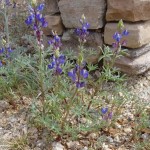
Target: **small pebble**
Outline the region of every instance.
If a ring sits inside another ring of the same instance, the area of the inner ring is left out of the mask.
[[[51,150],[64,150],[64,146],[60,143],[58,142],[54,142],[52,143],[53,149]]]
[[[114,141],[111,137],[107,137],[107,141],[110,143],[113,143]]]
[[[123,132],[129,133],[133,130],[129,127],[130,128],[126,128],[122,129],[125,131]]]

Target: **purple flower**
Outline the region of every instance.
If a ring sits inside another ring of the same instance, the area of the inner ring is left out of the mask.
[[[2,47],[0,50],[0,54],[3,54],[4,57],[9,58],[10,57],[10,53],[12,53],[14,51],[10,48],[12,47],[9,47],[5,48],[7,47]]]
[[[113,35],[113,39],[117,41],[115,42],[120,42],[121,38],[122,40],[122,35],[117,32]]]
[[[129,32],[125,29],[122,33],[123,36],[128,36]]]
[[[1,59],[0,62],[0,67],[4,66],[3,65]]]
[[[53,34],[54,38],[48,41],[48,44],[51,45],[53,50],[55,50],[60,49],[60,48],[62,45],[60,37],[55,33],[53,31]]]
[[[4,50],[6,49],[2,48],[0,50],[0,54],[4,53]]]
[[[125,36],[128,36],[129,33],[126,29],[124,30],[120,33],[119,32],[115,32],[115,35],[114,33],[113,38],[115,41],[116,42],[112,43],[112,47],[114,48],[118,48],[120,46],[118,45],[125,46],[126,45],[126,41],[124,39],[122,42],[122,38]]]
[[[45,18],[43,17],[41,12],[42,12],[44,8],[44,4],[41,4],[36,7],[29,6],[28,8],[29,14],[29,15],[25,21],[25,22],[27,25],[32,27],[32,29],[36,32],[34,32],[36,37],[39,44],[41,44],[42,40],[42,37],[41,39],[43,32],[41,32],[41,28],[47,27],[48,24]]]
[[[73,69],[72,70],[68,72],[68,75],[74,83],[76,80],[76,71],[77,70]]]
[[[43,10],[45,6],[44,4],[40,4],[37,8],[38,11],[43,11]]]
[[[74,83],[75,83],[77,88],[80,88],[85,87],[85,83],[82,79],[88,78],[88,71],[84,69],[82,69],[84,68],[78,65],[76,65],[75,68],[68,72],[68,76],[70,77],[73,82]]]
[[[48,65],[49,70],[50,69],[53,69],[54,68],[56,63],[55,62],[54,60],[53,62],[50,62],[52,63]]]
[[[113,114],[114,113],[110,112],[108,114],[108,119],[112,119]]]
[[[5,0],[5,4],[8,6],[10,6],[10,0]]]
[[[80,20],[80,22],[82,26],[82,28],[79,28],[75,29],[75,32],[78,37],[79,37],[79,41],[83,43],[87,42],[86,41],[86,39],[89,34],[88,30],[90,26],[88,22],[86,22],[86,17],[85,19],[84,14]]]
[[[44,4],[40,4],[40,5],[36,7],[38,8],[32,8],[30,5],[28,9],[30,15],[29,15],[25,21],[25,22],[27,25],[31,25],[33,28],[34,29],[33,25],[34,26],[38,27],[36,28],[46,27],[47,23],[44,17],[42,16],[41,11],[43,11],[44,7]]]
[[[80,75],[84,78],[88,78],[88,71],[84,69],[81,69],[80,71]]]
[[[60,55],[59,57],[53,56],[52,61],[48,66],[49,69],[54,69],[55,70],[55,74],[60,75],[62,72],[61,66],[65,63],[65,59],[66,59],[64,55]]]
[[[77,88],[81,88],[85,87],[85,82],[76,82],[76,86]]]
[[[108,108],[102,108],[101,110],[102,114],[106,114],[108,112]]]
[[[109,111],[108,112],[108,108],[103,108],[101,109],[102,115],[104,120],[107,120],[112,119],[113,113]]]
[[[13,52],[13,51],[10,46],[9,48],[8,46],[7,51],[9,53]]]
[[[25,22],[27,25],[31,25],[32,24],[34,19],[33,15],[29,16],[28,17],[25,21]]]

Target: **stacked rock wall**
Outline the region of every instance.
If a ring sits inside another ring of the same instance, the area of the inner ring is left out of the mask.
[[[48,22],[48,27],[44,31],[45,35],[51,35],[51,29],[56,30],[58,34],[62,36],[63,45],[63,49],[70,48],[73,50],[77,49],[78,42],[76,37],[73,32],[73,29],[81,27],[79,20],[82,14],[85,14],[87,20],[90,24],[90,35],[85,46],[92,49],[97,50],[97,46],[103,46],[103,44],[112,45],[113,41],[112,35],[117,31],[117,22],[121,19],[123,19],[126,28],[129,32],[129,36],[126,38],[127,42],[126,46],[128,50],[129,55],[122,57],[116,61],[116,65],[123,71],[129,74],[140,74],[144,72],[150,68],[150,33],[149,35],[150,27],[150,0],[91,0],[46,0],[46,18]],[[98,57],[100,53],[96,56]]]

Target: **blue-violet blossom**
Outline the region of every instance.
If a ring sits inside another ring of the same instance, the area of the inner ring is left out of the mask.
[[[52,46],[52,49],[54,53],[52,57],[52,61],[48,66],[49,69],[53,69],[56,71],[54,71],[56,75],[60,75],[62,73],[62,69],[61,66],[65,63],[66,57],[64,55],[60,54],[60,53],[59,51],[62,44],[61,45],[61,40],[59,36],[58,36],[56,32],[52,32],[53,34],[53,39],[52,39],[49,41],[47,42],[51,45],[49,46]]]
[[[55,51],[56,50],[60,50],[60,48],[62,45],[60,37],[56,34],[58,33],[52,31],[53,37],[54,38],[50,40],[49,39],[48,44],[53,47],[51,48]]]
[[[62,69],[61,66],[65,63],[65,59],[66,59],[64,55],[60,54],[62,55],[57,56],[53,55],[52,60],[52,61],[48,66],[49,69],[54,69],[55,70],[55,74],[58,75],[60,75],[62,73]]]
[[[102,115],[104,120],[107,120],[112,119],[113,113],[108,111],[108,108],[102,108],[101,111]]]
[[[84,43],[86,42],[87,37],[89,34],[88,30],[90,26],[88,22],[87,22],[85,17],[83,14],[80,20],[80,22],[82,26],[82,28],[79,28],[75,29],[75,32],[79,38],[79,42]]]
[[[48,24],[46,20],[43,16],[41,12],[42,12],[44,8],[44,4],[40,4],[37,6],[32,7],[30,4],[28,8],[29,14],[29,15],[25,21],[25,23],[29,26],[31,26],[34,31],[34,33],[36,37],[39,44],[41,44],[42,40],[41,35],[42,37],[43,32],[42,32],[41,28],[47,27]]]
[[[4,66],[3,65],[2,61],[3,59],[7,59],[10,58],[10,54],[14,51],[10,48],[12,47],[8,47],[4,46],[5,47],[0,48],[0,59],[1,57],[0,63],[0,67]]]
[[[85,87],[85,81],[81,80],[84,79],[88,78],[88,71],[86,69],[82,69],[84,68],[78,65],[76,65],[74,69],[73,69],[69,72],[68,73],[69,78],[70,77],[73,82],[74,84],[75,82],[76,87],[79,88]]]
[[[124,39],[122,42],[122,38],[125,36],[128,36],[129,33],[126,29],[124,30],[120,33],[121,32],[115,32],[114,36],[113,34],[113,39],[116,41],[111,45],[115,48],[118,48],[120,44],[120,46],[125,46],[126,45],[126,41]]]

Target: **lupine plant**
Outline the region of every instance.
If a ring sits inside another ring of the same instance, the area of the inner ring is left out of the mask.
[[[119,21],[117,30],[112,37],[114,41],[111,47],[105,46],[101,48],[102,54],[98,61],[103,61],[103,66],[100,72],[98,67],[86,62],[86,57],[85,53],[90,52],[85,46],[88,37],[90,33],[90,25],[83,14],[79,20],[81,24],[80,28],[74,30],[74,34],[78,37],[78,42],[79,42],[77,54],[75,57],[76,61],[72,63],[72,57],[66,54],[61,50],[63,43],[60,36],[58,36],[56,31],[52,31],[52,35],[48,42],[49,47],[45,49],[43,42],[43,35],[42,28],[46,27],[47,23],[43,15],[44,3],[38,4],[36,0],[32,0],[28,8],[28,15],[24,22],[24,23],[33,34],[27,36],[33,45],[33,53],[26,53],[26,47],[21,54],[13,43],[8,24],[9,20],[9,11],[6,11],[11,7],[16,7],[16,4],[12,5],[9,0],[0,0],[1,6],[0,10],[3,15],[4,21],[4,33],[0,40],[0,98],[3,98],[4,93],[9,93],[11,98],[20,99],[24,92],[28,91],[27,95],[32,99],[31,111],[28,112],[30,117],[29,116],[30,125],[36,126],[39,130],[39,134],[42,129],[46,130],[48,134],[44,135],[44,139],[55,141],[73,139],[77,139],[82,140],[91,133],[95,133],[100,135],[109,131],[110,128],[114,126],[121,112],[123,107],[127,100],[133,100],[122,81],[126,80],[125,78],[116,67],[116,61],[124,55],[126,51],[122,49],[128,43],[123,39],[130,34],[125,27],[122,20]],[[149,126],[149,112],[143,109],[145,106],[140,106],[135,101],[137,110],[134,113],[135,118],[134,123],[133,136],[131,140],[140,140],[139,132],[146,130]],[[95,68],[99,73],[96,79],[92,72],[95,72]],[[142,143],[144,144],[149,145],[146,143]]]
[[[78,138],[78,134],[82,133],[87,134],[97,131],[104,127],[108,126],[113,120],[116,112],[114,110],[114,102],[107,105],[107,97],[109,94],[104,90],[99,89],[98,91],[91,94],[87,94],[89,87],[87,86],[92,86],[92,89],[96,87],[91,84],[93,81],[91,74],[90,76],[90,71],[93,66],[87,65],[84,54],[85,50],[84,45],[86,42],[88,35],[90,34],[88,30],[89,26],[90,26],[83,14],[80,20],[81,28],[75,29],[74,33],[78,38],[79,44],[78,49],[77,60],[75,64],[71,63],[67,55],[65,56],[61,50],[62,43],[60,38],[55,31],[52,30],[53,36],[48,42],[50,46],[50,55],[47,57],[42,57],[42,64],[41,68],[42,74],[42,83],[41,94],[42,97],[42,89],[43,89],[44,97],[41,98],[42,102],[41,104],[34,102],[32,107],[33,117],[34,124],[41,127],[47,127],[56,139],[61,139],[65,135],[71,136],[73,138]],[[30,20],[30,15],[26,21],[27,25],[32,25],[34,31],[34,19]],[[122,98],[117,95],[113,95],[118,101]],[[37,38],[37,42],[40,43],[38,38],[36,33],[35,35]],[[98,82],[94,85],[99,85],[103,83]],[[109,81],[105,78],[102,78],[103,81]],[[101,97],[97,100],[96,96]],[[38,6],[34,8],[37,10]],[[117,105],[120,106],[122,102]],[[47,66],[43,66],[46,64],[47,62]],[[104,96],[105,100],[102,99]],[[112,76],[114,75],[112,72]]]
[[[41,96],[42,97],[41,102],[44,103],[45,99],[45,95],[44,80],[43,82],[44,76],[44,72],[43,74],[44,70],[43,68],[44,62],[44,48],[42,34],[43,36],[42,28],[46,27],[47,25],[47,23],[45,19],[42,15],[42,12],[44,8],[44,4],[42,3],[38,5],[36,1],[37,0],[33,0],[32,2],[31,0],[31,5],[28,6],[29,15],[25,21],[26,24],[31,27],[31,28],[34,32],[34,37],[35,35],[36,39],[35,47],[38,52],[39,55],[37,67],[38,67],[38,69],[36,73],[39,74],[38,80],[40,88]],[[30,69],[32,69],[31,67]],[[43,111],[44,113],[44,110]]]
[[[5,95],[9,96],[12,87],[15,86],[16,82],[18,82],[19,78],[17,78],[17,74],[16,70],[18,70],[18,68],[15,68],[14,57],[11,55],[14,55],[14,51],[12,47],[12,44],[13,42],[10,36],[9,27],[10,15],[10,11],[9,11],[12,7],[12,6],[9,0],[1,0],[0,3],[0,13],[2,16],[2,26],[4,27],[2,32],[0,36],[0,82],[1,86],[0,91],[1,89],[0,97],[1,99]],[[6,93],[7,90],[7,94]]]
[[[118,53],[114,53],[109,48],[109,52],[105,47],[104,54],[104,59],[108,59],[104,65],[103,71],[97,81],[94,81],[93,77],[91,76],[90,71],[93,70],[94,66],[88,64],[85,60],[85,51],[87,51],[84,46],[90,33],[89,29],[90,25],[83,14],[80,20],[81,28],[75,29],[74,33],[78,38],[79,44],[78,49],[78,53],[76,57],[76,64],[70,62],[68,56],[63,54],[61,50],[62,43],[60,38],[55,31],[52,31],[53,37],[48,41],[49,45],[49,49],[47,51],[44,47],[43,42],[43,35],[42,28],[46,27],[47,23],[45,19],[42,14],[44,7],[43,3],[38,5],[36,1],[33,0],[29,6],[28,5],[29,14],[26,19],[25,23],[34,33],[35,40],[33,40],[35,50],[35,54],[21,57],[18,59],[16,64],[21,68],[17,70],[22,77],[25,81],[25,86],[31,90],[35,90],[36,87],[36,97],[35,94],[33,98],[32,111],[32,117],[34,124],[43,128],[47,127],[54,137],[56,139],[62,138],[65,135],[69,136],[73,138],[78,138],[78,135],[82,133],[85,134],[89,134],[93,132],[96,132],[105,127],[113,121],[116,113],[114,103],[117,101],[109,101],[109,95],[113,96],[118,101],[123,98],[113,93],[115,90],[118,91],[116,88],[111,92],[106,92],[106,89],[97,88],[95,87],[99,87],[110,80],[117,81],[120,77],[119,74],[116,78],[115,72],[116,73],[113,69],[114,63],[114,58],[118,57]],[[118,49],[122,45],[121,41],[121,37],[128,34],[127,30],[123,31],[123,33],[119,31],[113,37],[115,41],[115,48]],[[89,94],[89,90],[93,89],[96,91]],[[4,49],[1,49],[0,53],[3,53]],[[119,107],[122,103],[122,102],[118,104]]]
[[[10,60],[10,53],[13,51],[10,44],[10,40],[9,29],[9,12],[8,14],[9,10],[8,12],[10,5],[10,1],[8,0],[1,0],[0,4],[2,7],[2,9],[0,9],[0,13],[3,15],[4,21],[4,33],[3,38],[1,35],[0,40],[1,40],[0,51],[0,65],[2,68],[3,64],[6,64],[7,60]]]

